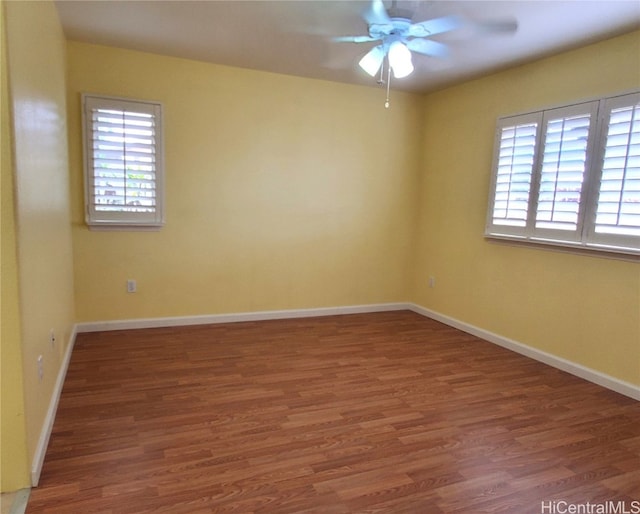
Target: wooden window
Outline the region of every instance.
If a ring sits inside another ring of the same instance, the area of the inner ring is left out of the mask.
[[[640,255],[640,93],[630,94],[498,119],[486,231],[486,237],[501,238]]]
[[[86,223],[92,227],[132,228],[159,227],[164,223],[163,206],[163,173],[162,114],[161,105],[157,103],[91,95],[83,95],[83,126],[84,134]]]

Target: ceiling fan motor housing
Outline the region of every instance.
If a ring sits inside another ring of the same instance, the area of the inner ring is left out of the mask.
[[[391,23],[377,24],[371,24],[369,27],[369,34],[372,38],[381,39],[391,35],[397,36],[399,38],[406,38],[409,34],[409,29],[412,23],[410,18],[399,17],[391,18]]]

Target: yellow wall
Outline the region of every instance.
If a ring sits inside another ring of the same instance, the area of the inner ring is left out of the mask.
[[[66,46],[68,70],[65,89],[65,43],[52,1],[42,2],[10,2],[6,7],[8,65],[2,56],[2,491],[24,486],[73,322],[409,301],[635,384],[640,384],[640,271],[634,262],[487,242],[483,237],[495,121],[498,116],[639,87],[640,32],[634,33],[424,96],[393,93],[391,110],[383,109],[384,90],[277,75],[71,42]],[[156,100],[164,102],[167,176],[167,225],[159,232],[90,232],[83,223],[80,91]],[[12,106],[15,137],[7,140],[7,105]],[[45,377],[39,383],[35,365],[38,354],[45,358]],[[127,294],[124,285],[129,277],[138,280],[139,293]],[[48,342],[52,327],[58,336],[54,348]],[[428,288],[428,276],[436,277],[436,288]]]
[[[638,32],[417,98],[396,93],[392,110],[381,109],[382,90],[275,75],[77,43],[69,43],[69,98],[76,297],[78,321],[105,320],[344,305],[411,300],[430,309],[636,384],[640,383],[640,279],[637,263],[487,242],[483,237],[495,123],[498,116],[626,90],[638,86]],[[79,95],[81,91],[154,99],[164,102],[167,174],[167,226],[157,233],[91,232],[83,224]],[[125,293],[126,278],[138,279],[139,293]],[[428,276],[436,277],[436,288],[427,288]]]
[[[20,330],[12,329],[12,338],[21,334],[22,359],[24,363],[23,384],[19,383],[20,377],[16,374],[13,386],[17,392],[23,385],[28,454],[32,463],[67,344],[71,335],[74,321],[72,256],[66,125],[65,64],[66,44],[53,2],[6,2],[5,7],[8,61],[8,75],[13,128],[13,177],[15,185],[15,233],[18,251],[17,270],[17,285],[19,293]],[[39,381],[36,363],[39,355],[43,356],[44,377]],[[56,336],[56,344],[50,345],[49,336],[52,328]],[[23,462],[10,463],[20,470]],[[2,457],[5,468],[5,455],[3,447]],[[6,194],[3,189],[3,208]]]
[[[635,384],[640,385],[640,269],[638,263],[490,242],[483,238],[496,118],[500,116],[621,92],[640,87],[640,31],[427,95],[423,107],[425,160],[422,171],[418,237],[416,244],[412,300],[435,311]],[[428,288],[428,276],[435,276],[436,287]]]
[[[69,116],[77,321],[109,320],[367,304],[405,300],[419,145],[419,96],[393,93],[391,110],[384,109],[384,90],[252,71],[72,42],[68,46]],[[81,91],[162,101],[164,108],[166,172],[166,226],[158,232],[90,232],[84,224],[83,209],[80,104]],[[137,279],[138,293],[126,294],[126,279]]]
[[[1,123],[0,127],[1,171],[1,215],[0,295],[0,393],[0,492],[13,491],[30,485],[26,436],[23,378],[17,272],[16,237],[13,190],[13,168],[11,152],[11,129],[9,113],[9,103],[5,33],[4,7],[3,2],[0,6],[0,105]]]

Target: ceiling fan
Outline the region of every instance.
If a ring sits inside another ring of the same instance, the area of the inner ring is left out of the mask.
[[[395,78],[404,78],[413,72],[412,52],[424,55],[444,58],[448,57],[448,46],[442,43],[431,39],[431,36],[455,30],[471,24],[470,22],[454,15],[437,18],[415,23],[412,22],[413,12],[397,7],[397,1],[393,0],[392,6],[387,10],[382,0],[372,0],[371,4],[363,16],[368,26],[368,35],[336,37],[335,41],[358,43],[381,42],[360,58],[359,65],[369,75],[374,76],[380,71],[379,84],[384,84],[384,63],[386,58],[388,63],[387,96],[385,107],[389,106],[388,95],[392,69]],[[516,32],[518,24],[515,20],[476,23],[472,25],[484,32]]]

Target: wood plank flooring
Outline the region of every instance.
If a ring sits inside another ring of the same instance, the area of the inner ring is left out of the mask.
[[[628,510],[640,499],[640,403],[416,314],[396,312],[174,328],[80,334],[73,353],[38,488],[32,491],[27,513],[283,513],[542,513],[544,502],[562,501],[570,503],[624,502]]]

